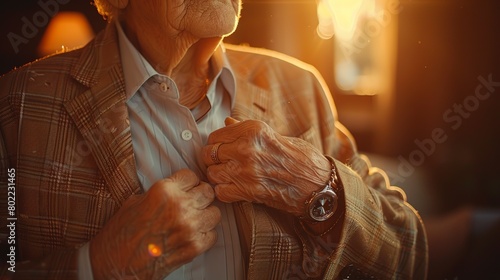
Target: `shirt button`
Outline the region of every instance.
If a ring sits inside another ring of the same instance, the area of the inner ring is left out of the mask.
[[[182,131],[181,135],[183,139],[183,140],[187,141],[191,140],[193,135],[191,131],[189,130],[186,130]]]
[[[161,83],[160,84],[160,88],[162,92],[167,92],[168,88],[169,89],[168,85],[164,82],[163,82]]]

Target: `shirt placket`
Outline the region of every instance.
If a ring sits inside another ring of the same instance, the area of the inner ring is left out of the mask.
[[[179,103],[179,92],[175,83],[169,77],[156,75],[153,80],[154,83],[155,97],[164,102],[164,113],[167,117],[166,123],[162,125],[166,137],[169,137],[169,139],[178,153],[182,158],[185,164],[196,172],[198,176],[204,178],[204,166],[201,161],[200,154],[203,143],[197,127],[196,122],[190,110]],[[167,161],[169,159],[161,159]]]

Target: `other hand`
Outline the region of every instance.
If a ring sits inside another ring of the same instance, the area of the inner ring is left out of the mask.
[[[207,146],[203,148],[203,159],[207,166],[207,175],[209,180],[216,185],[215,192],[218,199],[224,202],[247,201],[266,204],[271,207],[285,211],[298,216],[303,216],[305,212],[305,202],[311,195],[313,191],[317,191],[323,188],[328,180],[331,170],[330,163],[318,149],[302,139],[282,136],[276,132],[264,122],[253,120],[238,122],[230,119],[225,127],[213,132],[209,137]],[[219,163],[214,161],[213,155],[216,144],[218,146],[217,153]]]
[[[216,232],[214,228],[220,221],[221,214],[218,208],[210,205],[214,199],[214,193],[212,188],[209,184],[199,181],[198,177],[191,170],[181,170],[170,177],[156,182],[145,194],[134,195],[126,200],[122,206],[101,231],[90,243],[90,256],[95,279],[120,279],[128,277],[132,279],[162,279],[182,265],[191,261],[196,257],[213,246],[216,240]]]

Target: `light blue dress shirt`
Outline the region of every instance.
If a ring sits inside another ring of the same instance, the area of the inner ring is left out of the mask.
[[[224,119],[229,116],[234,102],[235,90],[235,80],[231,69],[225,58],[223,45],[218,48],[210,61],[212,70],[216,75],[208,88],[207,96],[211,106],[210,112],[197,122],[189,109],[179,103],[179,92],[175,83],[170,77],[159,74],[134,47],[127,38],[120,25],[117,23],[121,59],[124,72],[125,86],[134,153],[136,159],[137,173],[142,186],[146,192],[156,181],[167,177],[184,167],[194,171],[202,180],[206,181],[206,168],[201,158],[201,148],[206,144],[208,136],[211,132],[224,126]],[[218,238],[216,244],[206,252],[170,274],[166,279],[211,279],[215,280],[232,279],[244,279],[242,254],[232,205],[215,201],[214,203],[221,210],[222,220],[216,228]],[[79,262],[80,278],[90,280],[92,276],[87,244],[79,251]]]

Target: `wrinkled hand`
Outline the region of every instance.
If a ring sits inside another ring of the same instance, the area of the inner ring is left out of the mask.
[[[181,170],[168,178],[157,182],[145,194],[135,195],[126,200],[123,205],[102,230],[90,243],[90,257],[95,279],[121,279],[129,277],[133,279],[162,279],[180,266],[191,261],[197,256],[207,250],[215,244],[216,234],[214,228],[220,221],[220,212],[218,208],[210,205],[214,199],[214,193],[212,188],[209,184],[199,181],[198,177],[190,170]]]
[[[281,136],[265,123],[253,120],[239,122],[228,119],[225,127],[213,132],[209,137],[207,146],[203,148],[203,159],[207,166],[207,175],[209,180],[216,185],[215,192],[218,199],[225,202],[247,201],[266,204],[268,206],[288,212],[297,216],[303,216],[305,212],[305,200],[309,198],[312,192],[322,189],[328,180],[331,170],[329,161],[324,157],[320,151],[307,142],[301,139]],[[211,159],[212,147],[218,143],[224,143],[218,147],[218,157],[221,163],[217,164]]]

